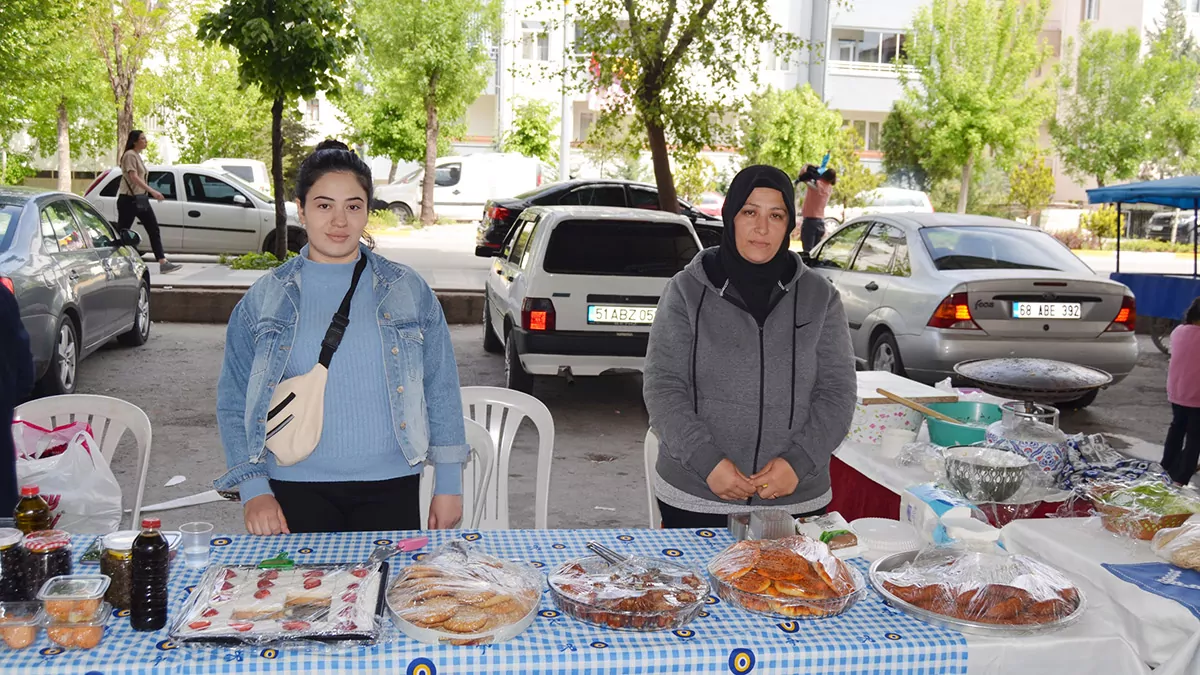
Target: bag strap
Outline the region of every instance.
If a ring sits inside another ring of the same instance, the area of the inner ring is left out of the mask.
[[[352,280],[349,289],[344,297],[338,310],[333,317],[322,344],[322,348],[319,358],[319,363],[325,367],[329,367],[332,357],[339,347],[344,336],[345,330],[349,323],[349,315],[352,299],[361,276],[367,264],[367,257],[360,253],[360,258],[354,269]]]

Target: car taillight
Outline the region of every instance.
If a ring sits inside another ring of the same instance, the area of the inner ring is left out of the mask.
[[[966,293],[954,293],[943,300],[939,305],[928,322],[928,326],[933,328],[971,330],[981,330],[973,319],[968,302],[968,297]]]
[[[554,331],[556,326],[556,315],[552,300],[543,298],[526,298],[523,303],[522,310],[522,326],[525,331],[547,332]]]
[[[7,277],[0,277],[0,285],[7,289],[9,292],[15,295],[15,288],[13,283],[11,279]]]
[[[107,169],[100,174],[89,186],[84,192],[83,195],[85,196],[95,189],[100,182],[111,172],[111,169]]]
[[[1116,317],[1106,330],[1106,332],[1131,332],[1135,331],[1137,318],[1136,309],[1136,301],[1134,297],[1130,296],[1124,296],[1121,308]]]
[[[493,206],[491,210],[491,217],[495,220],[503,222],[510,216],[510,210],[504,207]]]

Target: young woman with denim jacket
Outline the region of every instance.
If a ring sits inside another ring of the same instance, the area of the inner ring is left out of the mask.
[[[456,363],[445,318],[433,291],[413,270],[382,258],[360,244],[367,219],[373,184],[368,166],[341,143],[326,141],[300,165],[296,202],[310,241],[301,254],[256,282],[238,304],[229,321],[217,403],[218,423],[229,471],[214,483],[219,490],[240,492],[248,532],[260,535],[297,532],[419,529],[418,481],[425,460],[435,464],[436,478],[428,528],[452,528],[462,517],[461,468],[468,455]],[[323,337],[349,285],[360,255],[369,261],[352,299],[348,329],[330,365],[324,398],[323,433],[312,455],[292,466],[280,466],[266,447],[266,421],[274,388],[283,380],[309,372],[317,363]]]

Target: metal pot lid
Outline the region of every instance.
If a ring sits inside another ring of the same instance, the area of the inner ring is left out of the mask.
[[[1091,390],[1106,386],[1112,382],[1112,376],[1101,370],[1082,365],[1048,359],[1026,358],[1000,358],[967,361],[956,364],[955,373],[983,385],[993,385],[1042,392],[1074,392]]]

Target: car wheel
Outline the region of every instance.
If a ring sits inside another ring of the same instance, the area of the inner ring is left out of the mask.
[[[401,202],[395,202],[388,205],[388,209],[395,215],[401,224],[405,224],[413,218],[413,213],[410,207]]]
[[[150,291],[148,283],[143,280],[139,288],[137,303],[135,307],[135,318],[133,327],[127,332],[118,337],[119,344],[129,347],[135,347],[143,345],[148,341],[150,333]]]
[[[80,350],[75,324],[70,317],[64,316],[60,321],[56,335],[56,342],[50,365],[41,382],[41,390],[49,395],[75,394],[77,370]]]
[[[901,355],[894,337],[890,332],[884,331],[877,336],[871,346],[868,364],[870,370],[884,371],[903,376],[905,372]]]
[[[496,333],[492,324],[490,313],[490,304],[485,292],[483,307],[483,347],[486,352],[492,354],[499,354],[504,353],[505,348]]]
[[[1098,396],[1100,389],[1095,389],[1077,399],[1059,404],[1058,407],[1065,410],[1077,410],[1085,408],[1093,403]]]
[[[510,331],[505,342],[505,387],[531,395],[533,386],[533,376],[526,372],[520,362],[515,339]]]

